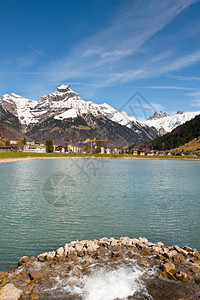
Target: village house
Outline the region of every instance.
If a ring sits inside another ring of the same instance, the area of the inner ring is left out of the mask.
[[[153,151],[147,151],[146,150],[145,155],[149,156],[153,156],[154,155]]]
[[[145,154],[145,150],[139,150],[138,152],[140,153],[138,154],[144,156]]]
[[[80,147],[69,144],[70,145],[67,145],[65,149],[67,151],[65,152],[72,153],[79,153],[81,149],[80,148]]]
[[[57,153],[65,153],[65,148],[63,146],[59,145],[60,146],[55,146],[54,152]]]
[[[0,145],[0,152],[11,152],[13,149],[13,147],[9,145]]]
[[[132,152],[133,155],[138,155],[138,150],[140,149],[133,149]]]

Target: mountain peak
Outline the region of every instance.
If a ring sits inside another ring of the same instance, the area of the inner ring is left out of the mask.
[[[182,110],[178,110],[176,114],[183,114],[185,112]]]
[[[60,92],[65,93],[71,91],[72,91],[71,88],[72,87],[68,84],[66,85],[62,85],[57,88],[57,92]]]
[[[152,120],[155,119],[153,120],[163,118],[169,116],[166,112],[161,111],[159,112],[155,111],[153,115],[149,117],[149,120]]]

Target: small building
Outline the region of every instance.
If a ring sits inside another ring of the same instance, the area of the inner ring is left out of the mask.
[[[16,140],[10,140],[10,145],[15,145],[15,147],[18,143],[18,141]]]
[[[105,149],[106,148],[102,147],[101,148],[100,154],[105,154]]]
[[[137,151],[140,153],[138,154],[144,156],[145,154],[145,152],[146,151],[142,150]]]
[[[63,146],[59,145],[60,146],[56,146],[54,152],[57,153],[65,153],[65,148]]]
[[[106,148],[106,154],[111,154],[111,149],[110,148]]]
[[[149,156],[153,156],[154,155],[153,151],[146,151],[145,155]]]
[[[139,153],[139,151],[138,153],[139,149],[133,149],[132,151],[133,155],[138,155]]]
[[[162,156],[166,155],[165,154],[165,152],[163,151],[158,151],[157,155]]]
[[[68,144],[65,148],[65,151],[69,153],[80,153],[81,149],[80,147],[69,144],[69,146]]]
[[[13,149],[13,147],[9,145],[0,145],[0,152],[11,152]]]
[[[120,154],[120,149],[116,148],[114,148],[113,151],[114,154]]]

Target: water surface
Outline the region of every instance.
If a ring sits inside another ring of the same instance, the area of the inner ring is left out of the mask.
[[[43,252],[53,250],[72,240],[97,239],[105,236],[118,238],[122,236],[136,237],[145,236],[152,242],[161,241],[169,245],[176,244],[183,246],[187,244],[200,250],[200,162],[193,161],[147,160],[77,159],[38,160],[4,164],[0,164],[0,270],[10,269],[16,267],[18,259],[24,255],[36,255]]]

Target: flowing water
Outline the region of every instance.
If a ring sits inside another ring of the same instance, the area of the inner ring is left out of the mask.
[[[187,245],[200,249],[200,162],[195,161],[143,160],[84,159],[73,158],[69,159],[39,160],[5,164],[0,164],[0,270],[9,270],[16,267],[18,261],[23,255],[34,256],[46,251],[54,250],[72,240],[97,239],[105,236],[118,238],[122,236],[136,237],[145,236],[152,242],[161,241],[169,245],[177,244],[181,246]],[[108,270],[100,269],[94,274],[89,277],[83,277],[82,289],[83,295],[89,295],[84,299],[94,299],[92,294],[97,289],[101,290],[102,296],[107,290],[106,297],[98,299],[126,299],[127,295],[134,294],[134,290],[142,287],[139,279],[143,271],[136,268],[130,269],[119,266],[119,270]],[[118,290],[118,281],[125,287]],[[130,279],[135,278],[133,287]]]

